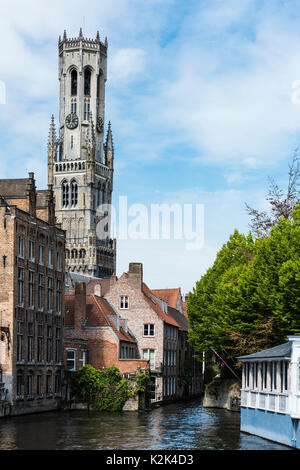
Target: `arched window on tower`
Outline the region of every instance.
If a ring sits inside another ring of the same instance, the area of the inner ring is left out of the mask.
[[[71,183],[71,206],[76,206],[78,202],[78,186],[76,181],[74,180],[72,180]]]
[[[68,207],[69,205],[69,186],[67,181],[65,179],[62,183],[62,207]]]
[[[79,253],[79,257],[81,258],[85,258],[86,257],[86,253],[85,249],[81,249]]]
[[[77,72],[74,68],[71,73],[71,96],[76,96],[77,94]]]
[[[88,68],[85,69],[84,78],[84,93],[86,96],[90,96],[91,86],[91,70]]]

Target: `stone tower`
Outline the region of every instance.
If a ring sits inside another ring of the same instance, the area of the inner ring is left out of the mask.
[[[111,239],[110,212],[108,208],[111,201],[113,186],[113,174],[114,150],[110,122],[105,139],[104,134],[105,104],[105,85],[107,77],[107,55],[108,43],[100,41],[99,31],[95,39],[84,38],[80,28],[79,38],[67,38],[66,31],[58,43],[59,60],[60,102],[59,135],[57,136],[53,115],[51,120],[48,144],[48,184],[53,186],[55,197],[57,218],[66,232],[66,267],[70,271],[97,277],[111,276],[115,272],[116,256],[116,241]],[[97,236],[97,226],[105,226],[105,233],[101,237]]]

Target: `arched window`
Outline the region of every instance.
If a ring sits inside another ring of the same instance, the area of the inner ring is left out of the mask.
[[[69,259],[70,255],[70,253],[68,249],[66,249],[66,258]]]
[[[64,207],[68,207],[69,203],[69,186],[67,182],[68,181],[63,181],[62,186],[62,206]]]
[[[77,250],[75,249],[73,249],[71,253],[71,257],[72,259],[76,259],[78,256]]]
[[[77,94],[77,72],[74,68],[71,73],[71,96],[76,96]]]
[[[71,206],[76,206],[78,201],[78,186],[75,180],[72,180],[71,183]]]
[[[90,96],[91,86],[91,70],[88,68],[85,69],[84,78],[84,93],[86,96]]]
[[[83,249],[81,249],[79,253],[79,257],[81,258],[85,258],[86,254],[86,251]]]

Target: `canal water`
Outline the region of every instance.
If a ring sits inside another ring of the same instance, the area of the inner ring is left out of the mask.
[[[104,413],[83,411],[51,412],[0,419],[0,450],[133,450],[238,450],[289,450],[289,448],[263,439],[240,432],[240,413],[219,409],[207,409],[203,408],[199,399],[188,403],[178,403],[159,407],[147,413],[141,412]]]

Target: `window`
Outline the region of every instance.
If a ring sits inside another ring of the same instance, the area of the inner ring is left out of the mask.
[[[47,363],[50,363],[52,360],[52,326],[47,326]]]
[[[33,325],[32,323],[28,323],[27,328],[27,358],[28,362],[31,362],[33,359]]]
[[[38,308],[39,310],[43,310],[43,297],[44,293],[43,280],[43,274],[40,274],[39,272],[39,277],[38,294]]]
[[[57,290],[56,303],[57,313],[61,313],[61,280],[58,279],[57,282]]]
[[[258,388],[258,364],[256,363],[253,364],[253,368],[254,384],[254,388]]]
[[[86,364],[86,351],[81,351],[81,357],[79,359],[80,366],[79,367],[80,369],[84,367]]]
[[[48,311],[51,312],[52,312],[53,306],[53,279],[52,277],[48,277],[48,288],[47,303]]]
[[[155,368],[155,350],[153,349],[143,349],[143,359],[149,359],[150,370]]]
[[[17,361],[21,361],[23,358],[23,323],[22,321],[18,321],[17,326]]]
[[[77,112],[77,105],[76,101],[72,101],[71,106],[71,114],[76,114]],[[73,148],[73,136],[71,136],[71,148]]]
[[[153,324],[144,324],[143,327],[143,335],[146,336],[155,336],[155,328],[154,330],[155,325]]]
[[[60,393],[61,389],[61,379],[60,374],[58,371],[55,376],[55,392],[56,394]]]
[[[287,377],[288,365],[286,361],[282,361],[281,364],[281,376],[282,392],[283,392],[287,391],[288,387],[287,381]],[[300,368],[299,366],[299,370],[300,372]],[[299,388],[300,390],[300,386],[299,384]],[[300,364],[299,365],[300,367]],[[300,384],[300,381],[299,382]]]
[[[91,70],[88,68],[85,69],[84,78],[84,93],[87,97],[88,96],[90,95],[91,87]]]
[[[33,262],[35,261],[34,252],[34,241],[30,240],[29,243],[29,259],[32,263]]]
[[[266,389],[267,389],[267,363],[265,362],[263,362],[263,388]]]
[[[29,286],[28,284],[29,289],[29,293],[28,300],[29,308],[33,308],[34,306],[34,273],[33,271],[29,271]]]
[[[39,263],[40,265],[44,265],[44,247],[43,245],[39,245]]]
[[[36,383],[37,387],[36,391],[37,395],[41,395],[41,381],[42,377],[41,375],[37,375],[37,381]]]
[[[37,347],[37,360],[38,362],[42,362],[43,354],[43,326],[42,324],[38,324],[38,328]]]
[[[48,255],[48,266],[49,268],[53,268],[53,249],[51,248],[49,248]]]
[[[60,252],[57,252],[57,271],[61,272],[62,268],[62,262],[61,264],[62,259],[61,254]]]
[[[23,395],[22,394],[22,389],[23,381],[23,377],[21,373],[20,372],[17,376],[17,396]]]
[[[129,307],[129,297],[127,296],[120,296],[120,309],[128,309]]]
[[[51,379],[52,377],[50,373],[48,373],[46,377],[46,394],[51,394],[52,390],[51,383]]]
[[[69,186],[67,182],[65,180],[62,184],[62,206],[64,207],[68,207],[69,205]]]
[[[32,381],[33,377],[32,374],[28,374],[26,378],[27,378],[26,383],[26,394],[28,395],[32,395]]]
[[[18,256],[22,258],[24,258],[24,236],[22,235],[21,234],[18,238]]]
[[[277,364],[276,362],[272,362],[271,365],[271,390],[276,390],[277,386]]]
[[[84,120],[89,120],[90,114],[90,103],[87,101],[85,101],[84,106]]]
[[[77,72],[74,68],[71,73],[71,94],[72,96],[76,96],[77,94]]]
[[[18,270],[18,305],[22,307],[23,307],[24,293],[24,268],[19,267]]]
[[[60,362],[60,349],[61,331],[60,327],[56,327],[56,335],[55,352],[55,362],[58,363]]]
[[[75,371],[76,369],[76,350],[72,349],[68,349],[67,352],[67,370],[71,371]]]
[[[71,206],[76,206],[78,201],[78,187],[76,181],[73,180],[71,183]]]

